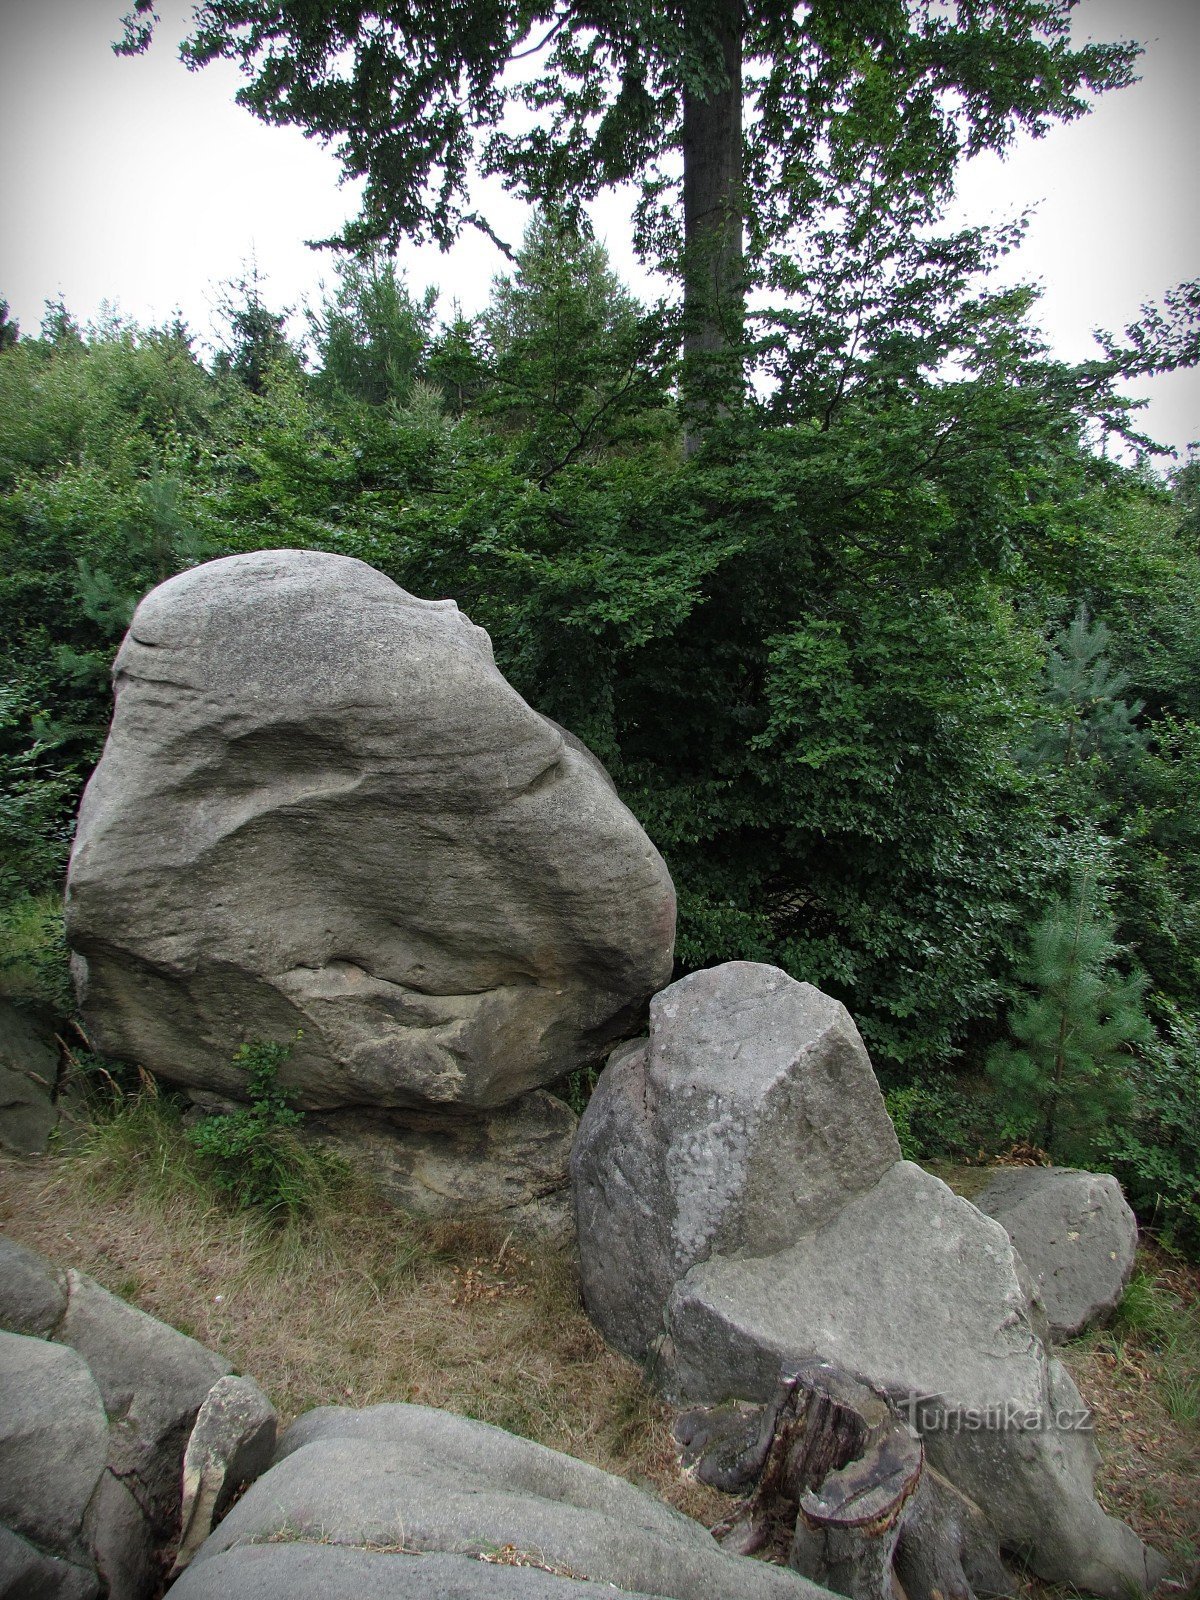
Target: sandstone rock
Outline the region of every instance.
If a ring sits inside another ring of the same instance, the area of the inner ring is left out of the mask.
[[[65,1561],[41,1551],[0,1524],[0,1595],[7,1600],[95,1600],[99,1593],[99,1581],[94,1571]]]
[[[266,1546],[243,1545],[190,1568],[171,1590],[172,1600],[228,1600],[232,1597],[253,1596],[255,1600],[581,1600],[613,1600],[618,1592],[611,1584],[587,1582],[552,1573],[531,1564],[535,1554],[498,1551],[492,1559],[441,1553],[418,1554],[402,1549],[368,1550],[346,1545],[290,1543],[278,1539]],[[622,1590],[623,1600],[663,1600]]]
[[[227,1375],[217,1379],[200,1408],[184,1456],[182,1482],[181,1535],[174,1568],[178,1572],[188,1564],[241,1485],[257,1479],[269,1466],[276,1446],[277,1413],[257,1383],[252,1378]]]
[[[41,1256],[10,1239],[0,1236],[0,1327],[13,1332],[43,1338],[50,1338],[64,1314],[67,1303],[66,1278]]]
[[[1138,1226],[1114,1176],[1053,1167],[1049,1168],[1008,1168],[996,1174],[973,1203],[1001,1223],[1028,1268],[1034,1287],[1045,1308],[1052,1338],[1068,1339],[1112,1314],[1134,1269]]]
[[[178,1510],[180,1469],[187,1440],[198,1412],[213,1384],[230,1370],[229,1363],[194,1340],[110,1294],[86,1276],[73,1270],[68,1272],[68,1305],[54,1338],[71,1347],[87,1362],[112,1422],[107,1461],[136,1496],[151,1525],[166,1536],[174,1532]]]
[[[650,1039],[615,1051],[583,1118],[572,1159],[585,1303],[608,1340],[645,1361],[655,1386],[678,1402],[768,1401],[781,1375],[814,1360],[833,1364],[903,1407],[923,1437],[929,1463],[982,1511],[1002,1549],[1026,1557],[1040,1575],[1117,1599],[1151,1586],[1161,1567],[1127,1527],[1101,1513],[1092,1493],[1095,1442],[1074,1424],[1066,1377],[1047,1361],[1044,1316],[1026,1268],[1003,1228],[900,1154],[866,1053],[849,1017],[836,1003],[774,969],[737,962],[675,983],[652,1004]],[[756,1446],[735,1406],[720,1421],[719,1470],[738,1470]],[[953,1539],[924,1565],[954,1571]]]
[[[775,968],[737,961],[687,976],[654,997],[648,1040],[615,1051],[582,1118],[572,1160],[585,1303],[606,1339],[640,1359],[662,1331],[662,1315],[673,1286],[694,1264],[714,1255],[767,1257],[833,1214],[849,1197],[869,1189],[899,1156],[898,1144],[861,1038],[844,1006]]]
[[[417,601],[364,563],[314,552],[276,551],[226,558],[174,577],[142,601],[115,664],[116,707],[108,744],[83,800],[69,880],[68,924],[84,1013],[98,1047],[198,1090],[241,1099],[244,1084],[229,1059],[240,1040],[301,1038],[282,1075],[305,1109],[490,1109],[562,1076],[635,1026],[649,996],[670,974],[675,898],[662,860],[586,754],[527,706],[495,669],[488,638],[450,603]]]
[[[577,1118],[568,1105],[539,1089],[488,1115],[433,1116],[410,1113],[403,1119],[376,1111],[346,1111],[313,1115],[306,1128],[326,1146],[368,1175],[383,1195],[404,1211],[431,1218],[525,1211],[544,1196],[565,1186]]]
[[[827,1600],[825,1593],[791,1573],[724,1554],[705,1529],[618,1478],[482,1423],[417,1406],[385,1405],[358,1412],[329,1407],[300,1418],[281,1440],[277,1464],[249,1490],[209,1538],[174,1592],[183,1600],[236,1591],[219,1587],[250,1568],[228,1565],[228,1553],[243,1553],[285,1530],[280,1552],[295,1551],[293,1541],[320,1540],[327,1546],[411,1554],[387,1567],[387,1581],[402,1585],[414,1570],[428,1586],[411,1593],[555,1595],[555,1588],[533,1586],[539,1568],[614,1587],[623,1594],[665,1596],[680,1600],[759,1600]],[[308,1567],[309,1592],[353,1600],[381,1581],[378,1569],[338,1559]],[[500,1571],[478,1558],[505,1551],[532,1564],[510,1592],[498,1586]],[[437,1589],[425,1564],[437,1552],[456,1559],[464,1587]],[[262,1560],[254,1563],[255,1594],[281,1593],[283,1580]],[[490,1580],[475,1587],[466,1557]],[[289,1574],[303,1569],[294,1555],[285,1556]],[[563,1593],[591,1592],[579,1583]],[[400,1587],[375,1592],[409,1593]]]
[[[1092,1496],[1096,1448],[1064,1386],[1065,1374],[1052,1374],[1036,1330],[1011,1242],[1000,1226],[914,1164],[899,1161],[868,1192],[854,1197],[830,1220],[767,1260],[713,1258],[692,1268],[673,1293],[658,1369],[660,1382],[674,1397],[689,1400],[769,1399],[780,1369],[819,1355],[882,1387],[923,1436],[929,1461],[985,1512],[1005,1550],[1026,1556],[1038,1574],[1120,1600],[1131,1590],[1151,1589],[1161,1570],[1130,1529],[1103,1514]]]
[[[82,1564],[88,1555],[81,1535],[85,1514],[105,1470],[108,1424],[100,1393],[84,1359],[75,1351],[38,1339],[0,1331],[0,1523],[45,1552],[72,1564]]]
[[[60,1118],[53,1100],[58,1074],[58,1052],[50,1019],[0,998],[0,1147],[23,1155],[43,1153]]]
[[[195,1492],[188,1507],[191,1522],[221,1506],[239,1483],[266,1468],[274,1442],[274,1411],[253,1380],[228,1377],[228,1363],[187,1336],[128,1305],[76,1270],[61,1274],[41,1257],[9,1240],[0,1239],[0,1318],[21,1332],[0,1332],[0,1596],[86,1600],[101,1592],[108,1600],[147,1600],[162,1589],[160,1555],[179,1529],[181,1469],[190,1437]]]

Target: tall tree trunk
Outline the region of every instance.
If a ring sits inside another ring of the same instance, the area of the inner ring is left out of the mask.
[[[702,91],[685,88],[683,99],[684,215],[684,349],[683,392],[687,451],[695,449],[700,429],[740,385],[741,367],[735,352],[741,340],[744,313],[742,122],[742,0],[691,0],[697,48],[706,56],[715,48],[726,79],[724,85]]]

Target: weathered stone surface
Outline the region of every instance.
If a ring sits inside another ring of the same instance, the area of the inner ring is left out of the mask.
[[[50,1337],[66,1309],[67,1293],[65,1276],[39,1255],[7,1237],[0,1236],[0,1326],[12,1332],[43,1338]]]
[[[1115,1176],[1068,1169],[1021,1167],[1000,1171],[975,1198],[976,1206],[1002,1224],[1024,1262],[1047,1315],[1051,1336],[1058,1340],[1070,1338],[1112,1314],[1133,1271],[1137,1241],[1137,1223]]]
[[[101,1476],[84,1522],[84,1537],[107,1600],[145,1600],[159,1589],[161,1575],[156,1557],[155,1530],[145,1516],[140,1498],[129,1484],[109,1466]]]
[[[845,1008],[816,989],[760,963],[734,962],[687,976],[657,995],[651,1005],[649,1039],[614,1051],[581,1121],[572,1159],[585,1303],[598,1326],[615,1346],[641,1359],[662,1330],[662,1315],[673,1285],[695,1264],[711,1256],[768,1256],[831,1215],[852,1196],[869,1189],[899,1156],[898,1144],[861,1038]]]
[[[364,563],[314,552],[278,551],[226,558],[172,578],[142,601],[115,664],[116,707],[108,744],[83,801],[70,874],[67,916],[83,1007],[97,1046],[194,1088],[240,1099],[244,1085],[229,1059],[241,1039],[302,1037],[282,1074],[305,1108],[491,1109],[592,1059],[636,1024],[649,996],[670,974],[675,899],[663,861],[587,755],[526,705],[495,669],[488,638],[450,603],[417,601]]]
[[[179,1476],[186,1443],[201,1405],[215,1381],[231,1370],[228,1362],[196,1341],[108,1293],[88,1277],[73,1270],[68,1272],[68,1307],[54,1337],[62,1344],[71,1346],[85,1360],[95,1380],[112,1423],[107,1460],[137,1496],[152,1526],[166,1533],[174,1532],[179,1501]]]
[[[175,1564],[176,1572],[188,1564],[240,1486],[257,1478],[269,1467],[276,1444],[278,1415],[258,1384],[252,1378],[227,1375],[217,1379],[200,1408],[184,1455],[182,1481],[181,1534]]]
[[[100,1393],[84,1359],[75,1351],[38,1339],[0,1331],[0,1523],[46,1552],[73,1562],[84,1559],[81,1531],[86,1511],[105,1468],[108,1425]]]
[[[478,1422],[418,1406],[386,1405],[359,1412],[328,1407],[303,1417],[282,1437],[276,1465],[253,1485],[206,1542],[176,1591],[185,1600],[218,1593],[204,1573],[228,1552],[254,1546],[286,1529],[285,1551],[297,1541],[412,1552],[415,1560],[430,1552],[476,1558],[509,1547],[546,1567],[632,1594],[668,1596],[678,1600],[759,1600],[827,1600],[825,1593],[791,1573],[724,1554],[705,1529],[627,1483],[586,1464]],[[331,1562],[330,1597],[354,1596],[343,1566]],[[423,1592],[485,1594],[504,1590],[469,1587]],[[400,1583],[408,1568],[391,1567]],[[275,1592],[267,1575],[261,1593]]]
[[[6,1600],[94,1600],[99,1593],[99,1581],[94,1572],[42,1552],[0,1524],[0,1595]]]
[[[442,1553],[419,1554],[400,1549],[366,1550],[351,1546],[277,1540],[266,1546],[244,1545],[190,1568],[171,1590],[172,1600],[228,1600],[234,1596],[253,1596],[255,1600],[582,1600],[611,1600],[619,1592],[608,1583],[592,1583],[548,1572],[530,1564],[535,1554],[498,1552],[493,1559]],[[626,1600],[662,1600],[661,1596],[638,1595],[623,1589]]]
[[[60,1117],[53,1100],[58,1074],[58,1053],[50,1020],[0,997],[0,1147],[22,1155],[43,1153]]]
[[[410,1113],[402,1120],[377,1111],[330,1112],[310,1117],[307,1127],[321,1142],[366,1173],[385,1197],[407,1212],[433,1218],[507,1212],[530,1206],[546,1195],[565,1188],[577,1117],[565,1103],[539,1089],[487,1115],[432,1116]]]
[[[1092,1494],[1095,1448],[1091,1433],[1073,1428],[1067,1413],[1083,1410],[1064,1388],[1065,1374],[1052,1373],[1034,1325],[1011,1240],[1000,1226],[911,1162],[893,1165],[869,1192],[853,1197],[835,1216],[767,1260],[714,1258],[693,1267],[674,1291],[657,1372],[669,1393],[686,1400],[767,1399],[781,1370],[818,1355],[885,1389],[921,1432],[930,1462],[983,1509],[1005,1549],[1026,1555],[1039,1575],[1120,1600],[1131,1590],[1151,1588],[1160,1569],[1129,1528],[1102,1513]]]

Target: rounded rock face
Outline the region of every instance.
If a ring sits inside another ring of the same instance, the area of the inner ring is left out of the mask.
[[[140,604],[115,664],[116,709],[106,749],[84,796],[69,877],[67,915],[82,1006],[98,1048],[198,1090],[238,1098],[245,1085],[230,1058],[245,1039],[298,1040],[281,1076],[304,1107],[493,1108],[597,1058],[634,1026],[671,971],[675,900],[666,867],[592,755],[522,700],[495,668],[489,638],[449,601],[421,602],[361,561],[313,552],[269,551],[211,562],[163,583]]]

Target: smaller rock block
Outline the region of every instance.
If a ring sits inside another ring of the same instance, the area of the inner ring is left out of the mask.
[[[583,1116],[572,1159],[585,1303],[607,1340],[641,1360],[662,1330],[662,1314],[672,1287],[693,1265],[715,1255],[755,1258],[773,1254],[830,1217],[854,1195],[867,1191],[900,1156],[896,1137],[859,1032],[843,1005],[769,965],[736,961],[690,975],[663,990],[651,1003],[649,1040],[614,1051]]]
[[[378,1110],[334,1112],[308,1117],[305,1130],[368,1177],[385,1198],[405,1212],[433,1219],[493,1214],[502,1222],[506,1214],[526,1208],[567,1184],[569,1159],[578,1120],[566,1103],[539,1089],[491,1113],[430,1116],[413,1113],[401,1119]]]
[[[1008,1168],[995,1176],[973,1202],[1004,1227],[1028,1270],[1034,1287],[1045,1308],[1052,1338],[1061,1342],[1106,1319],[1114,1311],[1134,1269],[1138,1225],[1115,1176],[1057,1167]]]

